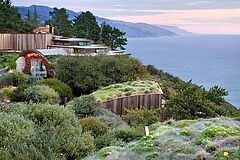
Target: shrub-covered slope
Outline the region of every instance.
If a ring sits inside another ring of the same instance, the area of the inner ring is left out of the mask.
[[[134,143],[129,144],[125,147],[120,147],[116,146],[104,148],[99,151],[97,155],[87,158],[90,159],[108,159],[106,160],[115,159],[129,159],[133,160],[148,159],[174,159],[178,160],[195,159],[221,159],[236,160],[240,159],[240,123],[239,119],[223,118],[214,118],[212,119],[186,120],[161,123],[157,123],[150,126],[150,136],[145,136],[140,140]]]
[[[112,84],[121,83],[129,81],[133,81],[138,79],[150,76],[147,70],[142,63],[138,60],[134,58],[127,56],[120,56],[116,57],[108,56],[83,57],[76,56],[67,56],[63,57],[57,61],[57,65],[55,70],[56,74],[56,78],[69,85],[72,89],[75,96],[79,96],[83,94],[87,94],[91,93],[95,91],[101,87],[108,86]]]

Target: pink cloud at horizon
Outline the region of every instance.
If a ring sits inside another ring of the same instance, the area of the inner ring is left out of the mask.
[[[160,14],[149,15],[135,16],[128,16],[110,17],[113,19],[118,20],[122,20],[132,22],[136,22],[134,23],[140,22],[152,24],[167,25],[177,26],[181,28],[185,29],[191,32],[198,33],[203,33],[210,34],[208,33],[216,34],[214,33],[231,34],[240,34],[240,9],[211,9],[207,10],[157,10],[159,11],[153,10],[153,12],[159,12]],[[151,12],[151,10],[148,11]]]

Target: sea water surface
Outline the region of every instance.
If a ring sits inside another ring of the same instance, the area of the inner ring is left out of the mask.
[[[240,109],[240,35],[195,35],[193,36],[178,36],[154,38],[138,38],[128,39],[127,52],[131,53],[133,56],[141,60],[145,64],[152,64],[156,67],[165,71],[186,81],[191,80],[195,83],[203,86],[208,89],[215,85],[225,88],[230,93],[225,99]]]

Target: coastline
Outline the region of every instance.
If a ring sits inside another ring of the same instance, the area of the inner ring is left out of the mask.
[[[240,54],[238,54],[240,49],[239,41],[240,39],[240,35],[193,35],[189,36],[178,36],[170,37],[148,38],[130,38],[129,43],[126,50],[131,53],[133,57],[140,59],[145,65],[152,64],[158,68],[179,77],[185,81],[193,80],[193,82],[199,85],[203,85],[207,89],[215,85],[222,87],[228,90],[229,94],[226,98],[226,101],[228,101],[238,108],[240,108],[240,92],[238,80],[240,77],[240,73],[238,73],[237,68],[240,68]]]

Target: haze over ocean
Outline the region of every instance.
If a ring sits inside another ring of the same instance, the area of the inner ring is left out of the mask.
[[[181,36],[153,38],[136,38],[128,40],[127,51],[135,57],[140,59],[144,64],[154,64],[156,67],[182,79],[187,81],[192,79],[194,83],[201,85],[208,89],[210,87],[217,85],[228,90],[229,94],[225,99],[240,109],[240,35],[195,35],[193,36]]]

